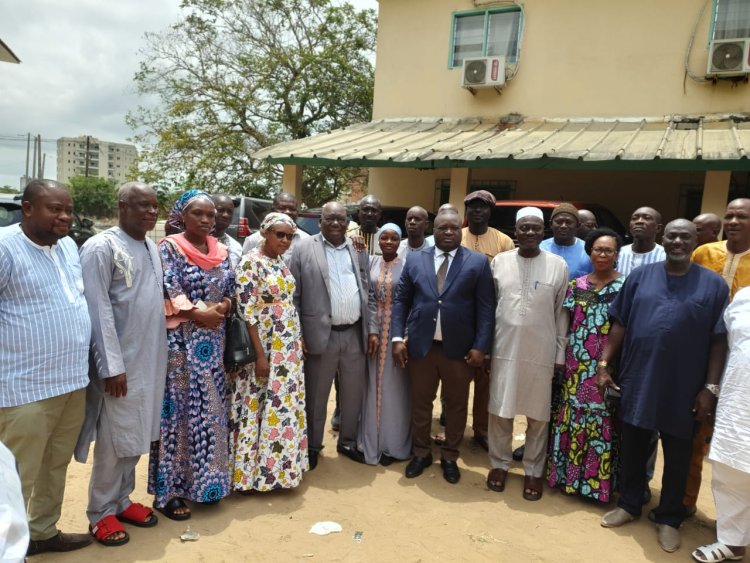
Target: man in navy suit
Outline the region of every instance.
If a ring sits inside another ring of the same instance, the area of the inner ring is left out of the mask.
[[[446,212],[438,215],[434,224],[435,246],[413,253],[405,265],[394,301],[392,317],[393,355],[397,364],[408,368],[411,380],[412,398],[413,458],[404,472],[407,478],[418,477],[432,462],[430,435],[433,403],[439,383],[444,386],[446,403],[446,436],[441,453],[441,462],[444,478],[450,483],[456,483],[460,478],[457,460],[466,423],[469,386],[473,376],[473,368],[482,367],[485,356],[491,348],[494,328],[495,293],[488,261],[483,255],[461,246],[461,225],[457,212]]]

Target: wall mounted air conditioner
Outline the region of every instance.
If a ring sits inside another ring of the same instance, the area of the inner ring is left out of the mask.
[[[750,73],[750,39],[734,39],[732,40],[715,40],[710,42],[707,72],[707,76],[722,77],[741,76]]]
[[[493,88],[497,89],[501,87],[505,84],[505,57],[501,56],[494,57],[470,58],[463,60],[462,75],[462,86],[471,90],[481,88]]]

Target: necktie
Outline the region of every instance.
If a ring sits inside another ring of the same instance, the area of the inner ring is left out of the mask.
[[[443,261],[440,265],[437,272],[437,283],[438,293],[442,293],[445,283],[449,262],[449,253],[445,252],[444,251],[443,255]]]

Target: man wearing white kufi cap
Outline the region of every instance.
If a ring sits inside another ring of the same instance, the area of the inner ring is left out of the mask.
[[[563,259],[538,248],[544,236],[544,222],[541,210],[535,207],[524,207],[517,212],[516,223],[517,249],[498,254],[491,264],[497,300],[495,332],[491,366],[489,417],[489,455],[492,468],[487,479],[488,489],[503,492],[512,457],[512,442],[513,420],[516,415],[525,415],[528,424],[523,462],[526,477],[524,482],[523,497],[532,502],[542,497],[542,477],[545,465],[548,422],[550,418],[551,385],[555,364],[563,364],[567,333],[567,317],[562,308],[568,281],[567,265]]]

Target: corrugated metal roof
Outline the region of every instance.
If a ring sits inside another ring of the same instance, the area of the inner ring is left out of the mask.
[[[750,115],[718,115],[697,117],[633,118],[524,119],[516,125],[478,119],[413,118],[374,121],[355,125],[307,138],[278,144],[256,152],[252,157],[278,163],[294,163],[363,166],[412,166],[436,165],[473,166],[512,161],[528,161],[558,159],[588,163],[612,161],[723,161],[735,161],[745,169],[750,146]]]
[[[19,64],[21,61],[6,44],[0,39],[0,61],[14,63]]]

